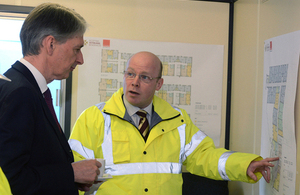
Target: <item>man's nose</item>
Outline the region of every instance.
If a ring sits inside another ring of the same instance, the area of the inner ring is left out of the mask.
[[[134,79],[133,77],[132,84],[134,86],[139,86],[140,84],[140,80],[139,75],[136,75]]]
[[[76,57],[76,60],[78,64],[78,65],[82,65],[84,62],[83,55],[81,51],[80,49],[80,53],[79,51]]]

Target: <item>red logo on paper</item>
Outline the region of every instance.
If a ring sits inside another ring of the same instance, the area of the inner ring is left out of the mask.
[[[270,41],[270,51],[272,51],[272,41]]]
[[[110,40],[103,40],[103,47],[110,47]]]

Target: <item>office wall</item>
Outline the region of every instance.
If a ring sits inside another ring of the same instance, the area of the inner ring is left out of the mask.
[[[232,92],[231,134],[230,141],[231,150],[240,150],[260,154],[262,105],[263,85],[264,41],[270,38],[282,35],[291,32],[300,30],[300,1],[290,0],[239,0],[235,3],[234,32],[233,71]],[[231,195],[254,195],[258,194],[259,184],[251,185],[239,182],[230,182],[229,184]],[[295,116],[296,122],[296,133],[297,143],[300,139],[299,133],[300,129],[299,117],[300,103],[300,90],[298,81]],[[299,166],[297,168],[296,194],[299,195]],[[297,161],[298,166],[300,161],[299,156],[299,146],[298,144]]]

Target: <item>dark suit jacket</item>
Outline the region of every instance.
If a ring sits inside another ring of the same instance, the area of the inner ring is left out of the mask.
[[[67,195],[78,194],[76,186],[74,182],[74,174],[71,164],[73,161],[73,155],[65,137],[59,130],[51,114],[35,79],[26,66],[18,61],[4,74],[13,81],[9,82],[2,80],[0,82],[0,166],[5,174],[10,184],[13,195],[23,194],[58,195],[62,194]]]

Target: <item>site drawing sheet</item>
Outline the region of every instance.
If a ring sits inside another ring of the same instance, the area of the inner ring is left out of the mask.
[[[294,111],[296,91],[300,49],[300,31],[291,33],[270,39],[265,41],[264,66],[263,100],[262,115],[261,153],[261,157],[280,157],[279,161],[275,163],[275,167],[271,169],[271,181],[268,185],[264,180],[260,180],[260,195],[288,195],[295,194],[296,166],[296,157],[295,124]]]
[[[172,105],[185,109],[191,118],[194,124],[213,139],[216,146],[219,146],[221,131],[222,89],[223,69],[224,63],[223,59],[224,51],[224,46],[220,45],[213,45],[195,44],[164,42],[138,41],[89,37],[85,37],[85,44],[82,50],[84,58],[84,64],[78,67],[77,116],[87,108],[101,102],[107,101],[119,88],[123,86],[123,79],[124,73],[128,59],[134,54],[141,51],[148,51],[153,53],[159,57],[163,66],[163,75],[164,83],[160,90],[156,92],[156,95],[162,98]]]

